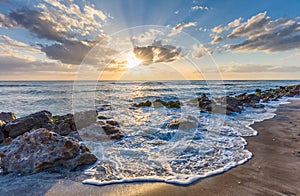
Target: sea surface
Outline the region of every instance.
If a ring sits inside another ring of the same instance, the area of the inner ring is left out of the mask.
[[[120,140],[106,140],[94,139],[103,133],[95,127],[88,128],[92,135],[87,136],[79,131],[82,135],[83,141],[98,157],[98,162],[85,171],[87,178],[84,183],[99,185],[104,185],[114,183],[141,181],[148,181],[163,182],[186,185],[204,177],[223,172],[252,158],[252,153],[246,149],[247,142],[244,137],[257,135],[256,131],[249,126],[255,122],[274,117],[274,112],[279,104],[286,103],[287,98],[265,103],[265,108],[255,109],[246,107],[241,114],[224,115],[220,114],[210,114],[202,112],[191,100],[200,96],[204,93],[211,98],[215,98],[227,95],[234,95],[253,92],[257,89],[265,90],[282,86],[299,84],[300,81],[277,81],[97,81],[36,81],[0,82],[0,111],[13,112],[19,117],[43,110],[48,110],[54,115],[61,115],[74,112],[95,109],[103,116],[117,121],[126,136]],[[132,107],[134,103],[148,100],[153,101],[156,99],[180,101],[182,105],[181,109],[156,108],[150,107],[136,108]],[[177,130],[170,129],[166,125],[175,118],[196,124],[193,129]]]

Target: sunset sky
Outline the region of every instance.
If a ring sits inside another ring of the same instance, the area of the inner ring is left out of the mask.
[[[0,80],[63,80],[86,79],[131,79],[135,80],[152,79],[286,79],[300,79],[300,0],[245,0],[241,1],[237,0],[143,0],[67,0],[63,1],[55,0],[0,0]]]

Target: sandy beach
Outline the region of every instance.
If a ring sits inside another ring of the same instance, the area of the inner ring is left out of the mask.
[[[44,192],[47,195],[279,195],[287,195],[291,196],[300,194],[300,140],[300,100],[293,100],[289,101],[292,103],[283,105],[278,109],[274,118],[266,120],[262,122],[255,123],[252,127],[259,131],[259,135],[254,137],[247,137],[248,145],[247,147],[255,156],[248,162],[222,174],[210,177],[185,187],[162,183],[144,183],[122,184],[99,187],[81,184],[80,182],[76,182],[65,180],[59,180],[50,188]]]
[[[254,157],[246,163],[230,170],[224,173],[206,178],[188,186],[179,186],[163,183],[129,183],[104,186],[100,187],[82,184],[81,179],[76,178],[76,174],[72,173],[71,176],[62,176],[59,174],[48,174],[44,172],[30,175],[20,176],[9,175],[1,177],[0,195],[33,195],[114,195],[223,195],[286,195],[291,196],[296,195],[300,195],[300,140],[300,100],[292,99],[290,104],[284,104],[278,109],[274,118],[253,124],[252,127],[260,132],[258,136],[246,138],[248,142],[247,148],[254,154]]]

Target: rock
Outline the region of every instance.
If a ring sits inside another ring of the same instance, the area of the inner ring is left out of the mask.
[[[266,106],[262,104],[254,104],[252,105],[251,106],[251,107],[256,108],[264,108]]]
[[[228,112],[225,113],[237,112],[239,113],[241,112],[241,108],[240,107],[241,103],[239,99],[233,97],[227,96],[225,97],[221,97],[219,100],[221,104]]]
[[[212,105],[215,105],[215,102],[214,101],[209,99],[204,92],[200,98],[198,98],[198,106],[205,111],[212,111]]]
[[[74,139],[62,136],[54,132],[48,131],[47,129],[41,128],[42,129],[33,130],[29,132],[23,134],[14,139],[10,145],[0,148],[0,152],[1,160],[0,165],[4,172],[5,173],[15,172],[28,173],[37,172],[49,168],[56,166],[64,166],[68,168],[73,169],[81,165],[86,165],[94,163],[96,160],[96,156],[90,153],[85,145],[80,145],[78,141]]]
[[[148,100],[146,102],[142,102],[137,104],[138,103],[133,104],[134,107],[149,107],[153,104]]]
[[[8,123],[16,119],[16,117],[14,113],[10,112],[1,112],[0,115],[0,121],[5,121],[3,122]]]
[[[119,126],[119,123],[117,121],[113,120],[106,120],[106,123],[111,125],[114,126]]]
[[[166,125],[167,128],[172,129],[189,130],[198,128],[197,127],[197,121],[185,119],[175,119],[173,120]]]
[[[163,105],[168,108],[180,108],[180,102],[178,101],[169,101],[165,103],[167,104]]]
[[[5,135],[4,131],[0,128],[0,143],[2,143],[5,139]]]
[[[0,121],[0,130],[2,127],[3,129],[6,124],[6,122],[1,120]]]
[[[97,118],[100,120],[104,120],[108,118],[104,116],[98,116]]]
[[[259,96],[255,94],[243,94],[241,95],[240,95],[236,97],[242,104],[247,106],[254,103],[258,103],[260,100],[260,96]]]
[[[54,131],[61,135],[65,136],[71,133],[72,132],[77,130],[76,127],[74,120],[74,115],[72,114],[65,114],[67,115],[60,116],[56,116],[53,118],[56,126],[58,127],[58,129],[54,128],[53,132]]]
[[[69,137],[70,137],[75,139],[79,141],[82,141],[82,139],[78,131],[73,131],[66,136]]]
[[[81,129],[90,125],[96,122],[98,114],[96,110],[90,110],[88,111],[80,112],[76,112],[74,115],[74,120],[77,130]]]
[[[109,124],[104,124],[106,125],[102,125],[102,127],[105,133],[108,135],[116,134],[116,133],[120,132],[119,128],[118,128],[114,126]]]
[[[40,111],[42,112],[38,112],[25,117],[20,118],[12,121],[7,124],[6,125],[4,129],[8,134],[8,136],[14,138],[20,135],[33,129],[37,129],[49,124],[49,123],[52,124],[53,123],[52,119],[52,115],[50,112],[46,111]]]
[[[256,95],[260,95],[262,91],[261,89],[256,89],[255,92]]]
[[[122,139],[120,138],[124,137],[124,135],[121,130],[117,127],[113,125],[106,123],[104,124],[101,125],[101,126],[105,133],[110,136],[111,139]]]
[[[155,100],[153,103],[153,107],[155,108],[159,108],[164,107],[163,101],[159,99]]]

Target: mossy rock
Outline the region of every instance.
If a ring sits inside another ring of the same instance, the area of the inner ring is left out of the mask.
[[[58,115],[56,115],[52,117],[53,119],[53,123],[54,123],[62,116]]]

